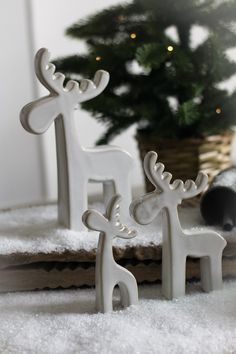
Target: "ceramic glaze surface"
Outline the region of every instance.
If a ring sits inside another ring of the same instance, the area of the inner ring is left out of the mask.
[[[117,147],[111,147],[107,146],[90,149],[83,148],[80,144],[74,121],[73,110],[77,107],[79,103],[87,101],[99,95],[105,88],[109,81],[109,75],[106,71],[100,70],[96,72],[93,81],[85,79],[80,81],[80,85],[76,81],[70,80],[64,87],[64,82],[65,76],[61,73],[55,71],[55,66],[49,62],[50,55],[47,49],[41,48],[37,53],[35,57],[35,71],[38,79],[44,87],[48,89],[49,95],[32,102],[28,104],[21,110],[20,117],[22,125],[28,132],[36,134],[43,134],[55,121],[58,179],[58,217],[59,223],[70,229],[81,230],[84,228],[81,217],[83,213],[87,208],[87,186],[88,182],[103,182],[104,201],[105,205],[113,194],[118,193],[124,196],[122,203],[123,205],[124,214],[128,215],[128,208],[131,201],[131,190],[130,175],[133,164],[133,159],[127,152]]]
[[[120,222],[120,207],[121,197],[117,195],[112,197],[107,207],[106,216],[104,216],[96,210],[87,210],[83,215],[83,222],[89,229],[93,230],[100,231],[96,260],[96,271],[95,275],[96,293],[96,306],[98,311],[106,313],[112,311],[112,298],[115,285],[119,285],[121,297],[121,302],[124,307],[137,304],[138,302],[138,292],[136,279],[129,271],[116,263],[113,256],[112,245],[112,239],[116,237],[125,238],[132,238],[136,236],[136,231],[130,229]]]
[[[162,210],[163,245],[162,256],[162,291],[164,296],[169,299],[177,298],[185,294],[186,266],[186,256],[200,257],[201,279],[202,287],[204,291],[208,292],[222,287],[222,252],[226,245],[226,240],[217,233],[213,231],[201,231],[185,233],[182,229],[179,219],[177,207],[183,199],[194,197],[204,190],[208,182],[208,177],[200,171],[195,182],[192,180],[188,180],[184,183],[180,180],[176,180],[171,183],[172,176],[169,172],[164,172],[164,164],[157,162],[157,154],[152,151],[145,156],[144,163],[145,172],[148,178],[154,186],[155,190],[133,201],[130,207],[130,212],[137,223],[145,225],[151,223]]]

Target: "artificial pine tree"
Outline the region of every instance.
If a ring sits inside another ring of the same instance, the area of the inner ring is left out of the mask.
[[[78,22],[66,30],[66,34],[70,37],[85,41],[88,49],[87,53],[82,55],[74,55],[55,61],[57,68],[70,78],[87,77],[96,70],[101,69],[107,70],[111,75],[110,83],[104,93],[95,99],[83,104],[83,108],[91,112],[94,117],[105,124],[107,129],[104,135],[99,139],[98,143],[107,143],[115,136],[137,122],[139,130],[150,132],[158,137],[182,139],[188,137],[199,137],[220,132],[234,125],[236,114],[236,92],[229,94],[217,84],[231,77],[236,71],[236,63],[230,61],[226,54],[226,50],[236,45],[236,32],[235,28],[236,10],[236,0],[227,1],[205,0],[133,0],[131,3],[115,6],[102,11]],[[208,32],[208,37],[196,48],[191,47],[191,31],[194,25],[203,26]],[[176,41],[168,35],[168,29],[174,26],[178,36]]]

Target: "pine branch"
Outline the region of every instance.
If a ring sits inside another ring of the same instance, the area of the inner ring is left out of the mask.
[[[179,106],[177,114],[178,124],[181,126],[188,126],[196,122],[199,118],[199,110],[198,105],[191,100],[185,102]]]
[[[109,71],[111,75],[111,79],[107,88],[100,96],[93,100],[84,103],[82,107],[88,111],[98,120],[104,123],[107,129],[100,141],[104,143],[109,141],[115,136],[135,123],[145,123],[145,130],[155,132],[157,136],[168,137],[174,137],[201,136],[210,132],[215,132],[228,128],[234,124],[235,100],[235,94],[229,95],[216,84],[231,77],[236,71],[236,63],[230,61],[225,54],[226,49],[236,46],[236,32],[235,22],[236,0],[164,0],[131,0],[131,2],[105,9],[71,26],[67,31],[67,35],[76,39],[83,40],[87,45],[87,54],[58,59],[55,63],[58,69],[66,74],[68,78],[79,79],[83,77],[91,77],[97,69],[103,69]],[[191,27],[197,24],[206,27],[210,33],[206,41],[193,50],[190,45],[190,39]],[[179,36],[179,43],[166,36],[166,31],[170,26],[174,26]],[[169,103],[169,97],[174,97],[179,103],[178,109],[173,109]],[[217,107],[221,107],[220,114],[216,112]],[[174,49],[169,51],[168,47]]]
[[[73,55],[65,58],[60,58],[53,60],[53,64],[56,66],[57,70],[67,74],[68,75],[75,74],[88,73],[90,72],[88,59],[86,55],[82,56],[77,55]]]

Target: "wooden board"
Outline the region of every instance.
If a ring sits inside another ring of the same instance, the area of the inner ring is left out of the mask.
[[[92,262],[88,263],[78,262],[38,262],[40,263],[24,264],[26,265],[8,267],[0,270],[0,292],[17,291],[24,291],[49,288],[49,289],[87,286],[94,286],[95,280],[95,264]],[[123,260],[120,263],[133,273],[139,283],[147,282],[151,283],[161,281],[161,260],[157,261],[145,261]],[[236,277],[236,257],[223,257],[223,275],[225,278],[232,277]],[[188,258],[186,268],[186,279],[188,280],[199,279],[199,260]]]
[[[95,248],[88,251],[81,249],[74,251],[69,250],[68,247],[64,247],[63,251],[53,251],[49,253],[37,252],[23,252],[19,251],[5,254],[4,251],[0,255],[0,291],[18,291],[60,287],[65,288],[73,286],[94,286],[94,275],[96,252]],[[118,263],[130,270],[136,276],[138,283],[161,281],[161,256],[162,250],[161,245],[149,243],[145,246],[127,245],[123,248],[119,247],[113,247],[114,256]],[[225,277],[236,277],[236,234],[233,233],[230,237],[227,236],[228,243],[224,251],[223,264],[223,273]],[[199,261],[195,259],[188,259],[186,276],[188,280],[195,279],[199,279]],[[20,221],[18,214],[13,220]],[[34,218],[38,213],[34,211]],[[6,239],[4,236],[4,243]]]
[[[96,258],[96,249],[89,251],[82,250],[76,251],[66,250],[62,252],[40,253],[27,253],[21,252],[4,255],[0,255],[0,269],[4,269],[13,266],[31,264],[43,262],[79,262],[94,263]],[[114,258],[118,261],[124,260],[124,259],[128,260],[149,261],[149,260],[156,261],[161,261],[161,254],[162,250],[161,245],[150,245],[144,246],[128,246],[125,248],[113,247]],[[229,242],[224,250],[223,255],[229,257],[236,256],[236,236],[234,240]]]

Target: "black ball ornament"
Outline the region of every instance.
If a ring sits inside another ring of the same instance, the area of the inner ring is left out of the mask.
[[[201,214],[206,223],[210,225],[221,225],[224,231],[231,231],[236,224],[236,167],[231,167],[219,173],[213,180],[209,188],[202,197],[200,205]]]

